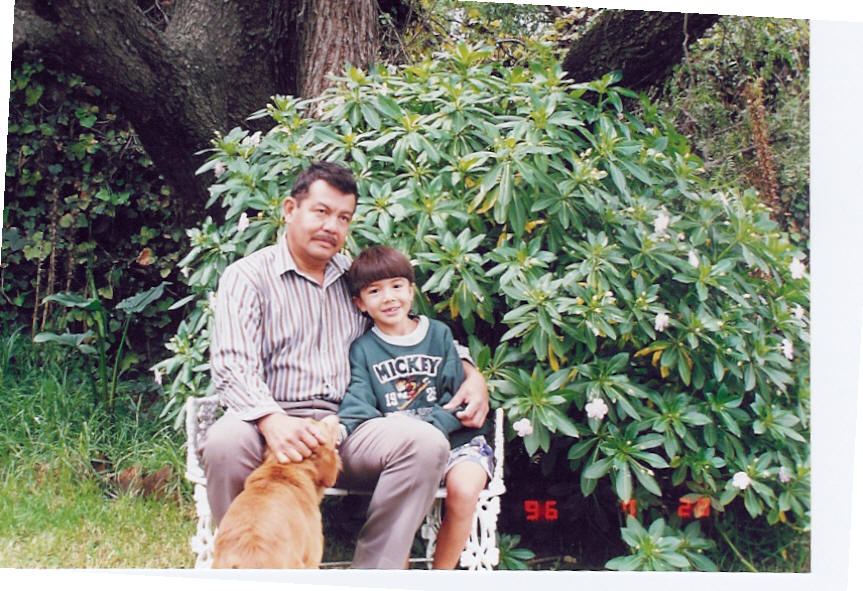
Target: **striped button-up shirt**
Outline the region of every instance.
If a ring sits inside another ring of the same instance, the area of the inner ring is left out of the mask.
[[[327,264],[323,286],[299,271],[289,251],[286,240],[282,237],[277,244],[262,249],[228,266],[221,278],[216,298],[215,315],[210,351],[210,364],[212,380],[222,403],[245,420],[253,420],[282,410],[277,401],[303,401],[317,399],[340,403],[350,379],[348,353],[351,342],[365,331],[368,322],[352,302],[345,275],[351,260],[339,253]]]

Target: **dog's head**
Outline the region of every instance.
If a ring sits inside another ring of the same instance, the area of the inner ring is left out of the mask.
[[[317,484],[328,488],[334,485],[342,466],[341,458],[336,450],[336,445],[339,429],[339,423],[337,415],[331,415],[316,423],[326,442],[315,449],[312,455],[313,461],[317,469]]]

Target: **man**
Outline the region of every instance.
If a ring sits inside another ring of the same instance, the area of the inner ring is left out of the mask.
[[[218,524],[233,499],[242,490],[245,477],[261,463],[265,444],[271,448],[280,462],[299,461],[324,441],[322,435],[305,418],[319,419],[336,412],[350,378],[348,352],[351,342],[365,331],[367,321],[353,305],[344,275],[351,261],[340,253],[356,206],[357,186],[349,170],[334,163],[315,163],[300,174],[282,207],[287,225],[285,239],[230,265],[220,279],[211,344],[211,369],[214,387],[228,410],[208,431],[203,457],[208,484],[208,497],[214,522]],[[354,568],[403,568],[409,556],[411,542],[432,500],[450,449],[446,438],[430,424],[393,417],[366,421],[339,448],[345,466],[338,486],[374,489],[365,524],[360,533],[353,561]],[[456,408],[465,403],[466,408],[456,414],[466,427],[480,427],[488,411],[488,394],[483,376],[465,360],[466,380],[447,407]]]

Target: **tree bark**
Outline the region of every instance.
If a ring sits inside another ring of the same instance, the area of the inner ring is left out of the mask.
[[[277,94],[314,98],[329,84],[328,74],[342,74],[345,62],[364,68],[374,61],[378,47],[377,17],[381,10],[398,15],[402,0],[20,0],[16,1],[13,46],[14,57],[40,57],[57,70],[75,72],[119,102],[147,152],[181,201],[198,208],[207,198],[209,179],[194,174],[206,157],[197,153],[210,147],[215,132],[226,132],[237,125],[253,129],[262,123],[245,120]],[[696,39],[719,18],[714,15],[621,11],[608,11],[598,16],[586,33],[575,41],[562,65],[576,81],[595,79],[614,69],[623,69],[624,85],[637,90],[663,80],[672,64],[679,61],[686,43]]]
[[[719,15],[607,10],[599,15],[584,34],[574,42],[564,59],[562,66],[572,80],[583,82],[597,79],[614,70],[622,70],[621,85],[632,90],[645,90],[664,81],[674,65],[680,62],[688,45],[699,38],[719,19]]]
[[[377,3],[373,0],[267,0],[237,2],[217,0],[17,0],[12,45],[15,55],[39,56],[56,69],[77,73],[119,101],[151,159],[182,201],[196,205],[206,200],[208,180],[194,174],[206,157],[197,152],[209,148],[215,132],[226,132],[235,126],[254,127],[246,118],[266,104],[273,94],[313,97],[328,85],[324,72],[341,73],[345,61],[364,66],[372,60],[376,50]]]

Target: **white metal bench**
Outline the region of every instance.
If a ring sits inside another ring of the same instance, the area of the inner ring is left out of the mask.
[[[197,554],[195,568],[210,568],[213,557],[213,547],[215,534],[206,493],[206,477],[202,468],[200,453],[205,433],[221,414],[222,410],[217,396],[204,397],[190,397],[185,404],[187,444],[187,463],[186,476],[194,485],[194,497],[198,519],[196,532],[191,541],[192,550]],[[460,566],[472,570],[491,570],[499,561],[496,532],[498,515],[500,511],[500,497],[505,490],[503,479],[503,410],[499,408],[495,412],[494,446],[495,464],[493,477],[480,495],[475,514],[475,523],[466,546],[460,557]],[[442,517],[442,501],[446,496],[446,489],[442,487],[437,491],[435,500],[420,530],[421,535],[426,541],[426,558],[411,559],[411,562],[425,562],[430,566]],[[369,491],[350,490],[338,488],[327,488],[324,494],[335,496],[354,494],[369,495]]]

